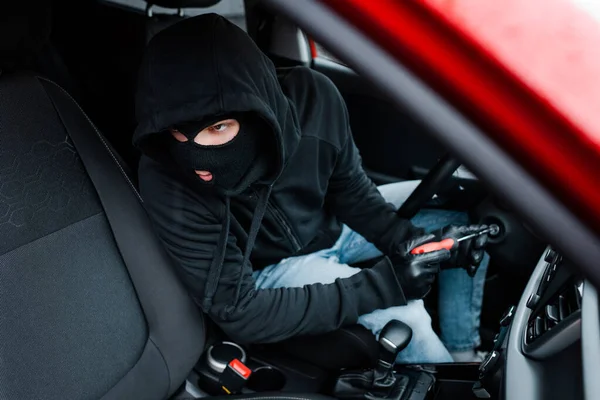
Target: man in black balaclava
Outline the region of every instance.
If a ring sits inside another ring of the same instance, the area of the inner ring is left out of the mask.
[[[136,109],[139,123],[133,141],[143,152],[139,173],[141,193],[158,232],[179,267],[183,280],[200,308],[234,340],[241,343],[274,342],[299,335],[324,333],[359,322],[377,334],[390,319],[404,320],[415,332],[410,346],[400,354],[401,362],[445,362],[453,359],[431,327],[431,321],[421,300],[429,291],[441,265],[445,268],[440,283],[442,339],[452,352],[464,351],[472,355],[479,341],[477,331],[486,261],[483,250],[486,236],[462,243],[457,251],[442,250],[420,255],[410,255],[411,248],[444,237],[456,237],[480,230],[481,226],[446,226],[469,223],[464,213],[435,210],[422,211],[412,222],[397,217],[396,208],[409,194],[415,183],[392,185],[378,190],[362,169],[360,156],[352,138],[345,104],[335,86],[323,75],[304,67],[278,70],[243,31],[220,16],[210,14],[184,20],[160,32],[151,41],[140,70]],[[347,265],[382,255],[388,256],[371,268],[360,270]],[[472,279],[463,268],[481,265]],[[426,235],[419,225],[439,233]]]

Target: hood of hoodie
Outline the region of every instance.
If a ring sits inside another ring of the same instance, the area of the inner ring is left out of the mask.
[[[253,112],[262,117],[271,128],[274,146],[270,147],[275,154],[269,156],[269,166],[267,175],[260,178],[262,182],[271,183],[279,176],[287,160],[295,150],[300,139],[299,126],[294,106],[281,90],[273,63],[260,50],[248,35],[238,27],[217,14],[206,14],[181,21],[159,32],[150,42],[140,67],[136,100],[136,113],[138,124],[133,139],[134,145],[147,155],[158,160],[164,149],[160,144],[168,128],[176,124],[189,121],[198,121],[213,115],[223,115],[240,112]]]

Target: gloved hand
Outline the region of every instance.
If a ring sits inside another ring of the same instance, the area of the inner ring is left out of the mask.
[[[390,257],[392,263],[397,277],[405,296],[406,300],[422,299],[428,294],[434,281],[436,276],[439,272],[441,263],[450,259],[451,255],[449,250],[444,249],[432,252],[416,255],[410,254],[411,250],[421,245],[435,240],[435,234],[415,237],[399,245],[395,254]]]
[[[483,258],[485,245],[487,244],[488,238],[488,234],[483,234],[470,239],[455,243],[457,243],[457,247],[451,251],[451,258],[441,265],[441,269],[462,268],[466,269],[468,274],[473,278]],[[438,240],[450,238],[456,241],[461,238],[481,231],[487,228],[487,225],[473,225],[463,226],[449,225],[438,232]]]

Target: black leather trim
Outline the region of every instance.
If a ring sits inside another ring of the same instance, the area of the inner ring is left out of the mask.
[[[373,352],[373,344],[375,341],[375,336],[362,336],[348,329],[340,329],[340,334],[351,338],[367,357],[371,358],[373,364],[376,362],[378,354]]]
[[[41,84],[50,98],[74,144],[99,196],[119,249],[129,273],[147,321],[150,339],[165,361],[160,363],[168,369],[168,384],[165,392],[152,394],[158,398],[164,398],[175,392],[190,372],[202,353],[205,337],[202,315],[176,276],[170,259],[156,235],[135,189],[116,159],[105,144],[105,140],[78,105],[61,87],[46,79],[39,78]],[[141,358],[130,374],[136,369],[144,370],[155,374],[145,374],[143,383],[158,380],[157,371]],[[152,357],[152,362],[159,360]]]
[[[369,368],[375,366],[379,353],[379,345],[372,332],[360,325],[353,325],[335,331],[320,335],[295,337],[281,342],[262,346],[273,351],[283,352],[299,359],[328,370],[338,370],[342,368]]]
[[[148,3],[154,5],[166,8],[205,8],[213,6],[220,2],[222,0],[149,0]]]
[[[244,395],[224,396],[219,396],[214,399],[218,399],[225,398],[235,400],[239,399],[266,400],[330,400],[334,398],[328,396],[317,394],[296,394],[269,392],[263,392],[265,393],[248,394]]]

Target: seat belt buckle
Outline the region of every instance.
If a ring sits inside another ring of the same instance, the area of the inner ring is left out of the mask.
[[[252,371],[247,366],[237,359],[233,359],[227,366],[220,377],[219,382],[224,393],[231,394],[239,393],[246,383],[252,373]]]

